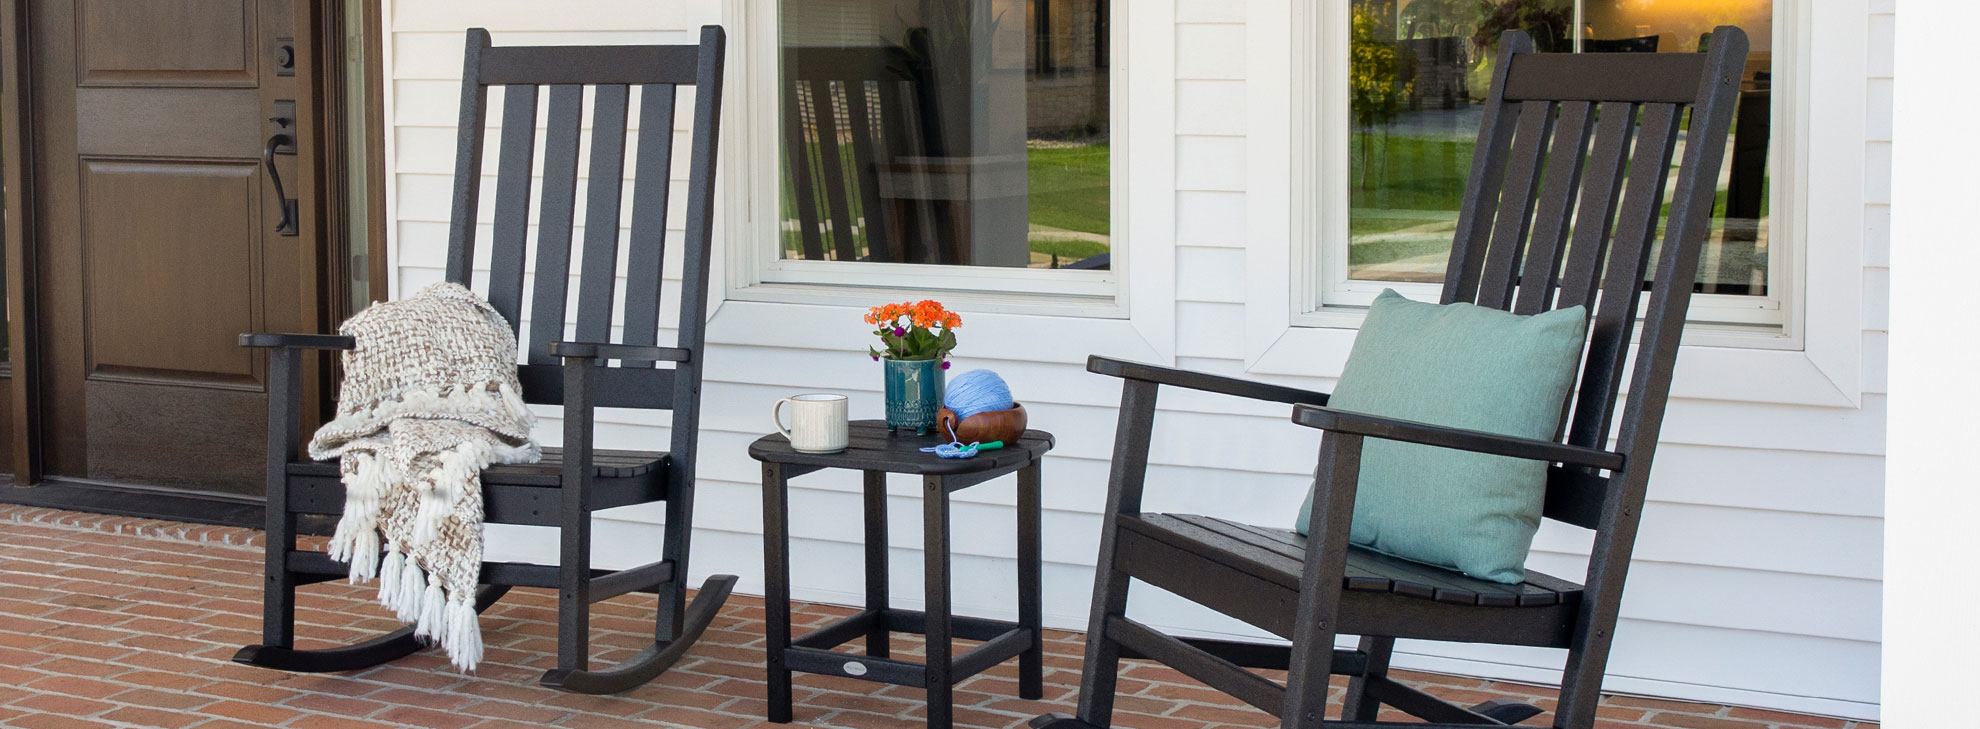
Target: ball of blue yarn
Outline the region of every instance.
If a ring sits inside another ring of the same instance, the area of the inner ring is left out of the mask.
[[[1014,404],[1014,399],[1005,381],[993,371],[980,369],[962,373],[947,383],[944,401],[944,405],[956,413],[958,419],[965,419],[978,413],[1010,409]]]

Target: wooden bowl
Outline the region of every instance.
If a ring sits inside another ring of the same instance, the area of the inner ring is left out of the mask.
[[[1028,416],[1020,403],[1014,403],[1012,409],[980,412],[958,422],[955,412],[945,407],[937,412],[936,432],[943,437],[948,437],[953,426],[956,441],[966,444],[999,441],[1009,444],[1014,443],[1026,431]]]

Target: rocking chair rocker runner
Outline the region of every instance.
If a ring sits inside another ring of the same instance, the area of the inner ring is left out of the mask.
[[[1281,718],[1283,728],[1510,725],[1541,713],[1538,707],[1503,700],[1465,707],[1401,684],[1387,675],[1396,638],[1566,648],[1568,654],[1554,727],[1592,727],[1685,316],[1710,218],[1748,40],[1739,28],[1719,27],[1706,54],[1534,54],[1531,39],[1514,31],[1503,38],[1442,295],[1442,303],[1465,302],[1525,314],[1589,304],[1594,313],[1578,391],[1564,436],[1547,442],[1330,410],[1324,393],[1093,357],[1088,370],[1125,379],[1077,715],[1048,714],[1030,722],[1037,729],[1095,729],[1110,726],[1120,658],[1150,657]],[[1372,553],[1348,542],[1362,447],[1368,437],[1547,462],[1545,517],[1596,532],[1584,585],[1528,571],[1523,584],[1506,585]],[[1166,385],[1294,405],[1293,422],[1324,431],[1308,536],[1201,516],[1142,513],[1141,504],[1157,391]],[[1168,637],[1126,616],[1129,578],[1139,579],[1291,640],[1290,647]],[[1614,452],[1605,448],[1685,106],[1691,109],[1678,173]],[[1329,674],[1351,676],[1340,721],[1325,720]],[[1432,724],[1376,722],[1383,704]],[[1284,687],[1244,668],[1288,669]],[[1357,650],[1335,650],[1336,634],[1361,635]]]
[[[485,563],[476,608],[483,611],[514,585],[559,589],[558,660],[541,683],[587,694],[631,689],[667,670],[698,639],[734,586],[735,576],[711,576],[690,606],[686,600],[714,185],[725,37],[720,27],[708,26],[694,46],[494,47],[486,30],[468,30],[446,279],[471,286],[482,163],[484,112],[488,86],[505,86],[487,299],[512,325],[520,325],[532,175],[543,177],[530,330],[517,336],[528,357],[518,370],[525,402],[564,405],[564,447],[545,450],[542,463],[491,467],[483,471],[486,522],[559,527],[560,564]],[[394,660],[421,648],[410,627],[356,645],[316,650],[294,648],[295,588],[342,577],[347,569],[322,553],[294,548],[297,514],[337,514],[344,500],[338,465],[299,459],[299,351],[350,349],[352,338],[326,335],[246,334],[241,344],[271,350],[266,569],[262,644],[241,649],[237,662],[295,671],[343,671]],[[676,346],[657,346],[677,87],[696,89]],[[656,562],[618,572],[591,569],[591,513],[597,510],[665,500],[665,530]],[[588,643],[589,604],[633,591],[658,593],[654,643],[630,660],[605,670],[590,669]],[[671,449],[666,452],[609,451],[593,448],[594,411],[598,406],[672,410]],[[574,342],[564,335],[585,85],[595,88],[588,192]],[[630,89],[641,89],[621,343],[611,343]],[[541,170],[532,169],[539,90],[547,85],[548,127]]]

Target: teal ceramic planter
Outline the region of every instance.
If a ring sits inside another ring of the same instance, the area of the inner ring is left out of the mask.
[[[944,397],[946,373],[937,360],[898,360],[884,359],[886,423],[889,429],[912,428],[919,434],[926,434],[932,430]]]

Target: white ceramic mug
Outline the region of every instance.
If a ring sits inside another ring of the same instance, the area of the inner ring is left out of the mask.
[[[779,432],[789,439],[794,450],[806,453],[834,453],[844,450],[848,444],[848,399],[845,395],[819,393],[799,395],[778,400],[773,406],[772,419]],[[785,428],[780,413],[786,403],[791,404],[791,427]]]

